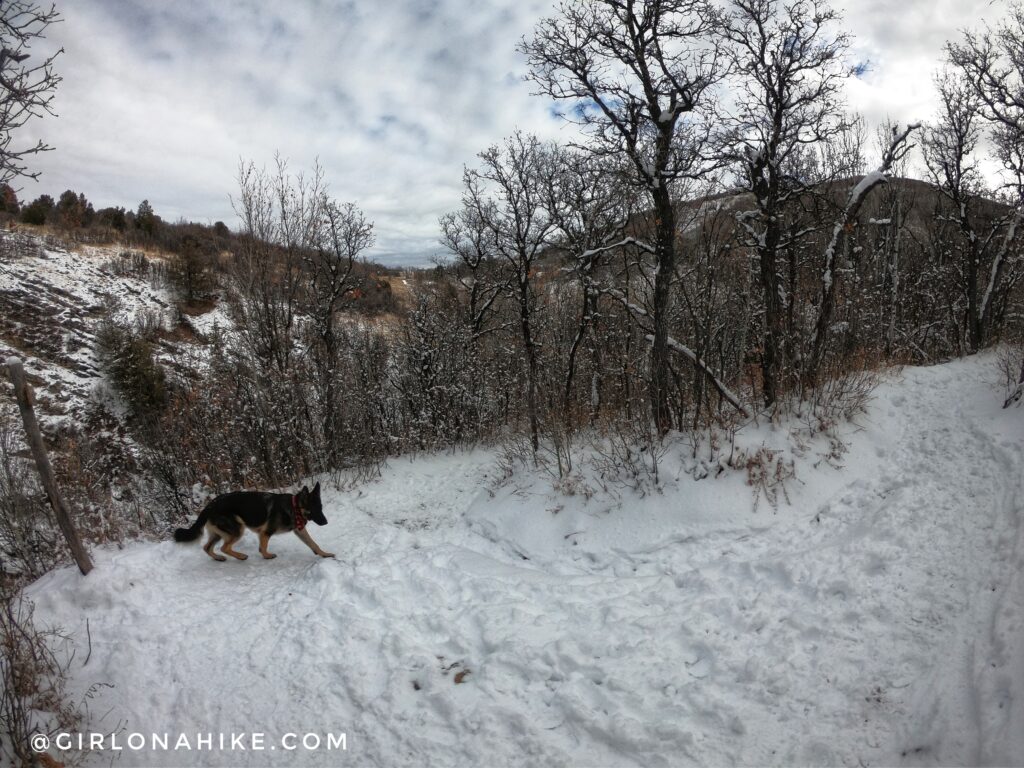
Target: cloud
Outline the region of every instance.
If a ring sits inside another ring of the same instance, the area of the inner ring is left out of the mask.
[[[437,217],[458,205],[463,164],[474,164],[476,153],[519,128],[550,138],[575,134],[545,99],[531,95],[515,45],[554,4],[545,0],[390,0],[386,3],[324,0],[284,3],[242,1],[154,3],[143,0],[76,0],[62,4],[65,21],[50,31],[51,43],[66,48],[57,65],[64,79],[55,101],[59,116],[30,123],[27,138],[40,137],[57,147],[37,164],[44,174],[39,184],[26,183],[22,198],[71,188],[85,193],[95,204],[136,206],[145,197],[163,218],[237,223],[230,202],[240,158],[269,164],[277,151],[290,160],[292,170],[309,169],[318,157],[336,199],[356,201],[376,223],[377,245],[370,255],[383,261],[426,264],[439,252]],[[903,0],[896,10],[890,0],[846,2],[846,28],[855,35],[854,60],[870,62],[871,68],[851,84],[850,102],[873,120],[928,118],[935,104],[930,81],[946,39],[984,15],[997,16],[1002,3],[943,0]]]
[[[902,0],[897,4],[889,0],[860,0],[845,3],[843,27],[853,36],[852,55],[855,61],[867,63],[868,69],[850,85],[850,105],[875,125],[889,118],[905,122],[932,119],[937,103],[933,74],[942,67],[947,41],[959,38],[963,30],[997,20],[1005,11],[1005,3],[999,0]]]
[[[372,255],[427,262],[437,250],[437,217],[458,204],[462,165],[475,162],[475,154],[519,127],[553,137],[564,130],[521,79],[526,67],[513,48],[547,7],[544,3],[498,2],[468,6],[464,3],[411,0],[383,4],[320,2],[290,3],[153,3],[124,0],[78,0],[62,9],[66,20],[50,31],[53,42],[66,48],[58,66],[64,78],[56,99],[58,118],[36,121],[32,131],[58,149],[41,158],[42,182],[25,186],[22,197],[71,188],[84,192],[96,205],[135,205],[146,197],[163,218],[236,222],[230,203],[239,158],[268,164],[279,151],[297,172],[320,160],[335,198],[357,201],[376,223],[378,245]]]

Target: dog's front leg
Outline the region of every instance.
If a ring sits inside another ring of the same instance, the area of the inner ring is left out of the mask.
[[[259,550],[264,559],[272,559],[276,557],[276,555],[268,551],[268,547],[270,536],[261,530],[259,533]]]
[[[295,534],[317,555],[324,558],[335,557],[334,554],[326,552],[319,547],[306,530],[295,530]]]

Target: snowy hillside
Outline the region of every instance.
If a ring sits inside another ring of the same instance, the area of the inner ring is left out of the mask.
[[[0,359],[15,354],[24,360],[27,372],[34,383],[43,419],[48,423],[59,423],[64,416],[80,414],[84,405],[90,401],[102,376],[96,354],[96,328],[103,317],[130,324],[150,316],[160,324],[170,325],[174,315],[173,300],[166,289],[154,285],[147,275],[117,270],[123,247],[83,247],[73,250],[35,236],[0,232],[0,347]]]
[[[325,496],[328,525],[311,533],[337,560],[316,560],[294,536],[274,537],[274,561],[212,562],[197,546],[162,542],[97,553],[98,568],[86,579],[70,568],[51,573],[28,589],[42,624],[61,626],[75,637],[72,689],[83,695],[94,683],[111,683],[90,702],[91,730],[131,733],[263,732],[272,746],[284,732],[347,733],[345,758],[328,751],[207,751],[184,762],[215,765],[795,765],[1018,765],[1024,752],[1024,480],[1024,410],[1002,411],[993,355],[927,368],[909,368],[887,379],[858,427],[850,427],[842,472],[810,452],[798,461],[788,503],[752,509],[753,494],[738,471],[696,482],[664,459],[665,491],[643,495],[611,487],[568,496],[551,491],[549,481],[520,474],[501,479],[492,453],[448,454],[392,462],[379,480]],[[157,751],[122,756],[127,765],[182,765],[181,753]],[[239,548],[255,554],[256,538],[249,533]],[[91,755],[90,765],[108,764],[108,753]]]

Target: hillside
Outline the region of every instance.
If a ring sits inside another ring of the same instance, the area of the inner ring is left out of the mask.
[[[1010,765],[1024,753],[1024,543],[1024,410],[1001,411],[995,357],[988,353],[968,360],[889,374],[863,416],[841,433],[849,448],[840,461],[825,461],[829,446],[814,440],[792,453],[796,476],[777,506],[757,505],[742,472],[696,481],[685,468],[689,449],[677,443],[663,459],[664,488],[644,494],[592,473],[568,495],[533,473],[504,471],[495,452],[449,453],[392,461],[377,480],[335,488],[324,497],[329,526],[311,532],[338,559],[317,560],[292,536],[273,539],[274,561],[213,562],[196,546],[165,542],[97,552],[97,570],[85,580],[70,568],[51,573],[28,589],[38,620],[73,634],[72,690],[80,695],[99,682],[112,685],[92,693],[93,730],[131,733],[265,733],[265,751],[209,751],[200,761],[212,765],[565,765]],[[347,753],[341,758],[326,749],[277,752],[283,733],[346,734]],[[790,426],[748,426],[737,437],[739,451],[791,443]],[[123,754],[129,764],[181,765],[181,752]],[[256,539],[249,533],[240,549],[254,555]],[[87,764],[107,764],[110,754],[93,753]]]
[[[119,250],[90,248],[74,252],[55,244],[47,246],[38,238],[4,232],[3,255],[0,259],[0,355],[16,354],[25,360],[27,372],[35,385],[42,414],[52,418],[81,411],[101,377],[95,349],[96,324],[106,315],[130,321],[146,313],[168,314],[172,307],[168,293],[153,287],[147,279],[113,272]]]
[[[97,329],[103,321],[146,327],[158,341],[156,357],[170,367],[181,366],[188,350],[202,350],[215,323],[222,332],[232,326],[221,298],[227,289],[216,290],[214,298],[189,306],[176,296],[167,274],[167,261],[174,255],[155,251],[146,252],[114,243],[106,246],[72,244],[46,232],[17,232],[0,229],[0,358],[15,354],[24,360],[29,379],[35,387],[42,420],[52,429],[75,426],[73,421],[61,417],[80,413],[99,398],[108,409],[118,410],[117,399],[110,394],[97,353]],[[357,305],[383,306],[390,310],[411,303],[407,282],[376,264],[358,265],[362,280]],[[12,403],[9,391],[0,389],[0,402]]]

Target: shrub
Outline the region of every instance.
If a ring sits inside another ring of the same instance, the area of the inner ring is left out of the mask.
[[[46,756],[35,753],[30,740],[34,734],[48,735],[79,730],[85,715],[83,707],[75,704],[66,692],[66,675],[69,660],[60,659],[50,645],[64,636],[54,630],[42,632],[33,627],[32,606],[19,594],[5,588],[0,592],[0,684],[0,759],[9,765],[25,767],[55,763],[42,760]]]
[[[210,241],[189,233],[181,238],[180,244],[169,265],[169,277],[184,301],[192,303],[208,294],[216,286],[212,272],[213,256],[213,247]]]
[[[21,215],[22,222],[34,225],[43,225],[52,217],[55,205],[53,199],[48,195],[42,195],[31,203],[23,208]]]
[[[2,184],[0,187],[0,211],[11,214],[17,215],[21,209],[19,201],[15,190],[8,184]]]
[[[111,320],[104,320],[97,331],[97,347],[99,356],[114,387],[136,420],[149,423],[157,418],[167,399],[166,376],[162,367],[155,361],[153,345],[137,330],[120,325]]]

